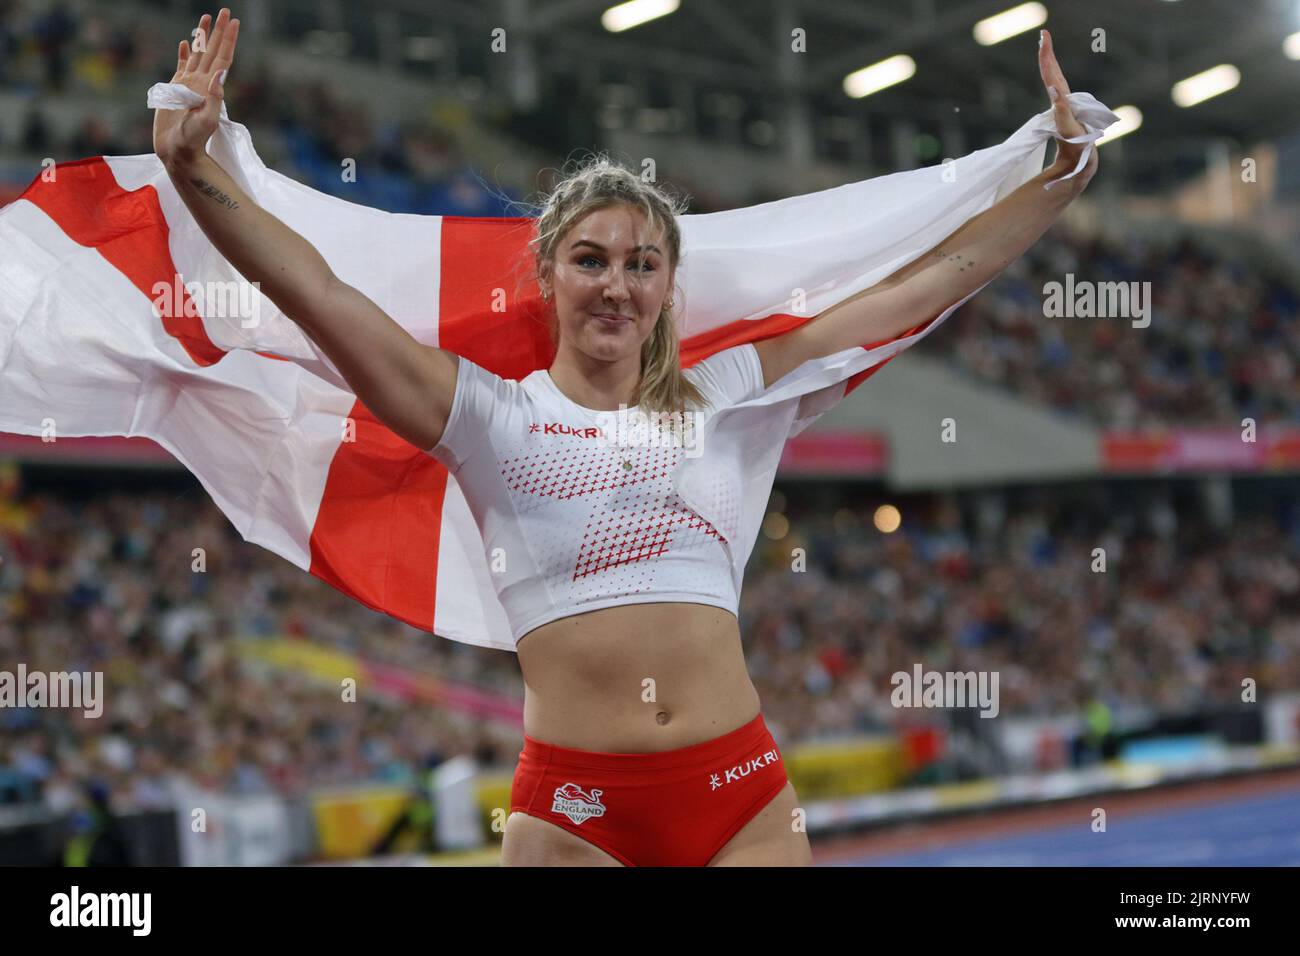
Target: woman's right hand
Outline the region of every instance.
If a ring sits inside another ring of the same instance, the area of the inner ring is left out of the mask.
[[[165,164],[188,162],[205,153],[207,142],[217,128],[223,96],[223,72],[232,64],[240,20],[230,18],[230,9],[221,8],[210,36],[206,34],[212,18],[206,13],[199,21],[199,35],[208,38],[202,50],[192,50],[187,39],[179,43],[177,69],[170,82],[180,83],[205,97],[204,105],[186,110],[159,108],[155,110],[153,141],[155,152]]]

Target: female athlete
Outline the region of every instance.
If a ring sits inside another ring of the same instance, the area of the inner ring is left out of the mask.
[[[225,72],[232,63],[240,23],[225,9],[198,22],[205,49],[180,42],[175,81],[205,96],[203,107],[155,112],[154,145],[181,197],[213,245],[327,353],[362,402],[393,432],[443,462],[456,476],[489,548],[500,548],[512,570],[495,586],[512,624],[525,687],[524,747],[513,784],[501,858],[506,865],[808,865],[812,859],[797,800],[744,662],[727,546],[716,529],[673,494],[672,473],[682,463],[683,447],[621,448],[599,440],[619,407],[700,416],[755,396],[804,362],[908,331],[993,277],[1041,235],[1096,171],[1096,150],[1084,172],[1049,192],[1041,184],[1075,167],[1080,147],[1060,141],[1053,166],[902,271],[786,333],[721,351],[683,371],[670,309],[681,243],[675,202],[639,177],[602,159],[560,183],[545,201],[532,245],[536,280],[553,313],[554,363],[518,382],[505,380],[448,351],[422,345],[364,295],[341,281],[310,243],[254,203],[204,150],[217,125]],[[1084,132],[1064,102],[1069,91],[1046,39],[1040,46],[1040,71],[1054,103],[1061,138]],[[726,462],[713,462],[717,482],[731,481]]]

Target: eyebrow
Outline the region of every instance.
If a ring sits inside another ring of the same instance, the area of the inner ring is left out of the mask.
[[[571,249],[573,249],[583,245],[590,246],[602,252],[606,251],[605,247],[598,243],[588,240],[580,240],[572,244]],[[657,246],[644,244],[630,248],[634,252],[643,249],[656,252],[662,255],[661,251]]]

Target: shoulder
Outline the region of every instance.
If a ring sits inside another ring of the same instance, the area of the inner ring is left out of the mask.
[[[494,432],[504,433],[516,424],[522,411],[534,401],[526,390],[525,381],[506,378],[461,355],[454,353],[457,361],[457,375],[452,404],[440,441],[426,452],[441,461],[454,472],[473,454],[476,448],[492,444]]]
[[[502,376],[463,355],[457,355],[457,395],[468,400],[476,399],[489,402],[519,402],[524,400],[529,393],[529,383],[535,378],[536,373],[519,380]]]
[[[683,374],[705,394],[711,404],[718,408],[741,403],[755,397],[764,390],[763,370],[758,353],[751,342],[720,350],[684,370]]]

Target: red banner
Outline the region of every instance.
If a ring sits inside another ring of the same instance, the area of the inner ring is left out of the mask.
[[[9,434],[0,432],[0,457],[41,464],[60,463],[106,465],[142,465],[181,468],[180,463],[160,445],[150,439],[142,437],[58,437],[53,441],[44,441],[41,437]]]
[[[1190,428],[1148,433],[1109,432],[1102,437],[1101,458],[1105,471],[1134,473],[1221,471],[1255,472],[1286,471],[1300,468],[1300,428],[1282,426],[1260,428],[1251,441],[1245,440],[1242,428]]]
[[[861,477],[878,476],[884,472],[888,459],[888,446],[885,437],[872,432],[854,431],[808,430],[786,442],[778,471],[779,475],[832,475],[842,477]]]

